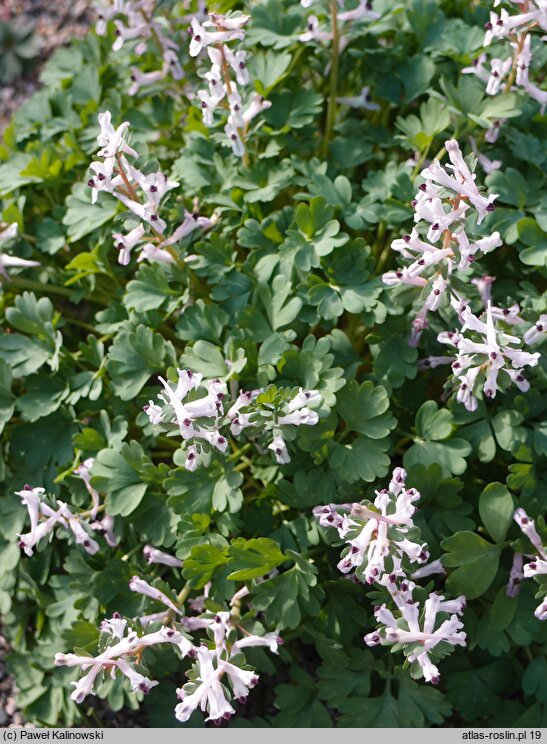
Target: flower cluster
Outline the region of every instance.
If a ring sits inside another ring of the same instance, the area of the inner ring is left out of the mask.
[[[30,532],[23,534],[19,534],[19,545],[27,556],[32,556],[36,545],[57,527],[62,527],[71,531],[77,544],[81,545],[91,556],[99,550],[99,545],[89,534],[94,528],[83,518],[91,516],[90,512],[82,514],[74,514],[64,501],[56,500],[57,509],[52,508],[44,499],[45,489],[40,487],[33,488],[26,484],[23,489],[16,493],[27,508],[31,524]]]
[[[18,227],[17,223],[13,223],[7,226],[1,225],[0,228],[0,275],[8,279],[7,268],[22,268],[35,267],[40,265],[40,263],[36,261],[24,259],[4,253],[2,249],[3,244],[11,240],[17,236],[18,231]]]
[[[220,430],[229,425],[231,434],[238,437],[244,429],[251,428],[256,436],[264,432],[273,438],[267,447],[274,452],[277,462],[281,464],[289,462],[290,458],[283,434],[283,426],[316,425],[319,415],[308,406],[320,403],[321,397],[318,391],[289,391],[288,396],[281,395],[279,405],[266,405],[267,409],[260,416],[258,407],[261,403],[262,389],[241,392],[225,413],[224,407],[227,396],[227,385],[217,379],[203,381],[203,376],[188,370],[177,369],[178,379],[175,387],[163,378],[159,378],[164,390],[158,396],[162,405],[150,401],[143,409],[152,424],[165,426],[170,434],[180,434],[186,446],[186,470],[194,471],[200,463],[205,462],[212,451],[216,450],[224,454],[228,446],[228,434]]]
[[[411,538],[419,534],[412,521],[412,516],[416,510],[414,503],[420,499],[420,493],[414,488],[406,489],[404,485],[407,475],[403,468],[395,468],[388,490],[376,491],[376,499],[372,503],[368,501],[352,504],[349,513],[340,516],[335,505],[314,508],[314,514],[323,527],[336,526],[340,537],[348,544],[337,567],[344,573],[355,570],[355,575],[369,584],[380,581],[385,574],[405,575],[400,566],[405,555],[411,563],[424,563],[429,557],[425,544],[414,542]]]
[[[235,711],[230,701],[235,700],[244,703],[251,689],[258,683],[259,677],[247,664],[242,651],[249,646],[265,646],[275,653],[282,641],[276,633],[253,634],[242,627],[234,611],[204,612],[197,616],[186,616],[181,602],[175,602],[142,579],[134,576],[129,585],[130,589],[163,604],[168,608],[166,612],[139,618],[139,626],[146,629],[154,623],[162,623],[157,628],[141,635],[118,613],[102,622],[98,656],[88,656],[58,653],[55,657],[55,666],[79,667],[84,673],[77,682],[73,682],[74,688],[71,698],[79,704],[98,687],[107,673],[114,679],[119,672],[128,678],[132,691],[146,694],[159,683],[148,678],[143,658],[147,648],[168,643],[178,650],[179,658],[189,658],[197,660],[187,675],[190,681],[176,690],[180,701],[175,708],[175,717],[182,722],[187,721],[194,710],[200,709],[208,714],[206,720],[219,724],[231,717]],[[207,635],[196,642],[191,634],[198,631]],[[241,590],[236,601],[231,604],[240,606]]]
[[[463,324],[459,332],[439,334],[438,340],[457,349],[457,356],[451,367],[458,382],[457,400],[465,405],[466,409],[470,411],[476,410],[478,405],[477,393],[480,388],[487,398],[494,398],[498,389],[498,377],[500,372],[504,372],[507,380],[514,383],[521,391],[526,392],[530,386],[523,374],[523,367],[537,365],[540,356],[538,352],[530,353],[511,346],[520,343],[520,338],[498,330],[494,322],[491,304],[489,303],[486,312],[486,323],[478,319],[467,306],[462,312]],[[474,337],[470,338],[464,334],[470,331]]]
[[[411,233],[393,241],[391,247],[406,261],[402,267],[384,274],[383,281],[387,286],[408,285],[420,288],[422,306],[413,322],[413,330],[410,341],[411,346],[417,346],[424,329],[428,327],[428,313],[436,311],[445,304],[449,304],[450,279],[456,269],[463,270],[469,269],[480,255],[491,252],[502,244],[498,231],[486,237],[473,239],[467,233],[466,217],[471,206],[477,211],[477,224],[481,223],[488,212],[493,210],[497,195],[483,196],[478,190],[474,176],[464,159],[458,144],[454,139],[445,143],[451,165],[447,166],[451,174],[436,160],[421,172],[421,176],[426,180],[420,187],[413,202],[415,227]],[[421,234],[425,232],[425,241]]]
[[[270,107],[271,103],[255,92],[243,102],[241,89],[249,84],[249,75],[246,64],[247,54],[243,49],[235,51],[227,45],[231,42],[244,40],[243,28],[249,19],[248,15],[222,15],[218,13],[210,13],[208,19],[202,23],[197,17],[192,18],[189,30],[191,37],[189,52],[192,57],[197,57],[205,48],[212,67],[204,75],[209,88],[197,90],[204,124],[209,127],[214,126],[214,113],[219,107],[229,110],[227,121],[224,130],[234,154],[240,158],[245,155],[245,144],[250,124],[254,118],[264,110]]]
[[[446,600],[443,596],[434,592],[424,601],[423,616],[420,622],[420,604],[412,597],[415,585],[412,581],[406,580],[397,585],[394,576],[385,576],[382,582],[388,590],[397,609],[397,616],[384,604],[375,608],[374,614],[381,627],[365,636],[367,646],[400,644],[413,672],[421,673],[427,683],[438,684],[440,677],[439,671],[431,659],[433,653],[438,659],[446,656],[455,645],[466,646],[466,634],[462,632],[463,624],[458,617],[466,606],[465,597],[461,596],[454,600]]]
[[[337,566],[344,574],[354,569],[356,578],[369,584],[375,583],[387,588],[400,616],[398,620],[385,604],[375,609],[375,617],[384,627],[365,636],[366,645],[382,645],[400,644],[410,663],[416,663],[427,682],[437,684],[440,675],[429,655],[432,651],[438,659],[445,655],[450,646],[465,645],[465,634],[460,631],[463,626],[457,617],[466,605],[464,596],[448,602],[433,592],[424,605],[423,628],[419,624],[419,603],[411,598],[415,584],[407,578],[406,563],[423,563],[429,559],[427,546],[418,542],[419,532],[412,520],[420,494],[415,488],[405,488],[407,473],[403,468],[395,468],[388,490],[376,491],[375,502],[364,501],[360,503],[322,506],[314,508],[314,515],[323,527],[334,527],[347,545]],[[414,578],[445,572],[439,560],[412,573]],[[435,631],[437,613],[456,613],[444,620]]]
[[[504,7],[500,12],[490,11],[490,18],[485,27],[486,31],[483,44],[486,51],[482,53],[474,60],[473,65],[462,69],[462,73],[475,75],[486,84],[486,94],[495,95],[501,91],[507,93],[514,87],[527,93],[530,98],[540,104],[542,113],[547,103],[547,91],[543,90],[530,79],[534,51],[539,51],[539,45],[545,41],[547,28],[547,16],[545,12],[545,3],[541,0],[525,0],[515,3],[520,6],[512,14]],[[491,143],[496,141],[503,120],[499,120],[486,134],[486,140]],[[493,6],[500,5],[498,0]],[[515,10],[513,3],[510,9]]]
[[[541,603],[536,609],[534,613],[539,620],[547,620],[547,573],[547,551],[533,521],[521,507],[514,512],[514,519],[533,547],[535,554],[532,554],[532,560],[527,564],[522,566],[523,561],[522,557],[518,554],[522,568],[522,577],[529,578],[535,577],[540,585],[540,588],[537,596],[542,599]]]
[[[421,185],[414,201],[416,226],[411,233],[393,241],[391,247],[406,262],[399,268],[383,274],[383,282],[389,286],[407,285],[420,289],[420,307],[413,321],[409,345],[418,347],[424,330],[429,327],[428,313],[443,309],[454,310],[460,323],[459,330],[439,332],[436,340],[457,350],[457,356],[430,356],[419,363],[420,368],[434,368],[439,365],[452,364],[454,379],[448,386],[457,389],[457,399],[470,411],[477,410],[479,389],[488,398],[494,398],[499,388],[498,375],[503,370],[507,384],[514,383],[522,391],[529,390],[529,382],[524,378],[523,367],[537,365],[540,354],[523,351],[520,345],[538,343],[545,336],[546,326],[544,315],[524,332],[522,338],[504,331],[502,325],[515,326],[525,323],[517,303],[508,308],[497,307],[492,303],[491,290],[495,278],[487,275],[471,279],[485,308],[485,322],[472,313],[469,300],[462,295],[463,280],[476,264],[479,257],[494,250],[502,244],[499,232],[478,238],[470,237],[468,219],[471,207],[476,213],[476,223],[480,224],[493,208],[497,194],[482,195],[475,182],[475,176],[454,139],[444,143],[451,163],[444,168],[437,159],[420,173],[426,181]]]
[[[157,20],[156,0],[111,0],[107,2],[102,2],[97,11],[98,18],[95,30],[99,36],[105,36],[109,21],[114,23],[116,36],[112,49],[118,52],[126,41],[135,42],[134,53],[141,57],[152,43],[155,52],[161,54],[162,64],[160,69],[144,72],[135,66],[131,67],[131,84],[128,91],[129,95],[135,95],[142,87],[154,84],[170,76],[175,80],[182,80],[183,72],[178,56],[179,45],[166,34],[165,26]]]
[[[129,263],[132,250],[139,244],[139,261],[146,260],[170,264],[180,262],[179,257],[173,246],[192,234],[195,230],[209,228],[214,221],[185,210],[183,222],[167,237],[167,224],[160,216],[162,201],[168,192],[178,187],[178,183],[171,181],[160,171],[145,174],[127,162],[126,156],[138,157],[137,152],[126,142],[126,133],[129,123],[124,121],[116,130],[111,124],[111,112],[107,111],[99,115],[100,134],[96,137],[101,148],[98,153],[99,161],[92,162],[90,168],[95,174],[87,181],[92,190],[92,203],[95,203],[99,191],[105,191],[114,195],[139,221],[138,225],[125,234],[113,233],[114,243],[119,252],[117,261],[124,266]]]

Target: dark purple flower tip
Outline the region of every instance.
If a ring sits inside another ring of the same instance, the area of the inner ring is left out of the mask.
[[[223,715],[223,719],[225,720],[229,720],[231,718],[232,714],[229,712],[225,712]]]
[[[152,214],[151,216],[151,220],[153,221],[157,221],[159,219],[157,214]]]
[[[215,617],[215,621],[216,623],[220,623],[222,619],[221,619],[220,615],[217,614]]]
[[[494,397],[494,391],[490,389],[486,389],[484,392],[487,397],[492,398]]]
[[[407,234],[406,234],[402,236],[402,238],[406,243],[410,242],[411,238],[411,235]]]
[[[396,271],[395,274],[397,278],[401,278],[403,277],[403,273],[400,271]]]
[[[517,381],[522,382],[526,379],[521,375],[517,375],[516,378]]]
[[[379,643],[381,639],[379,635],[378,634],[374,634],[376,635],[373,635],[371,640],[375,643]]]
[[[492,23],[488,22],[483,27],[487,30],[492,30],[493,26],[492,27]]]
[[[461,390],[465,391],[468,387],[466,383],[462,383],[460,387]]]
[[[486,210],[487,212],[491,212],[495,211],[496,207],[495,204],[491,203],[487,205]]]
[[[356,546],[352,546],[351,551],[352,554],[355,554],[359,552],[359,550]]]
[[[189,427],[191,424],[192,423],[190,419],[186,418],[183,421],[183,425],[187,427]]]
[[[419,186],[419,190],[422,190],[420,191],[425,192],[427,188],[426,184],[424,183]]]
[[[113,619],[121,619],[121,614],[117,611],[116,610],[113,614]]]
[[[434,223],[432,226],[432,230],[434,230],[435,231],[440,229],[440,227],[439,223]]]
[[[143,681],[138,685],[138,689],[145,694],[149,694],[147,693],[151,690],[150,689],[147,683]]]
[[[438,684],[440,680],[438,676],[434,676],[436,677],[432,677],[431,682],[434,685],[438,685]]]
[[[408,584],[405,583],[407,582],[403,582],[401,585],[401,591],[406,592],[408,589]]]
[[[242,705],[244,705],[247,701],[247,697],[246,697],[240,696],[242,697],[237,698],[238,702]]]
[[[535,326],[538,331],[542,332],[543,330],[544,329],[542,324],[540,323],[536,323],[536,326]]]
[[[156,193],[158,189],[157,190],[157,186],[153,185],[150,187],[150,191],[153,193]]]
[[[412,200],[410,203],[413,208],[417,205],[417,200]]]
[[[538,565],[534,562],[532,562],[529,564],[529,568],[532,570],[536,570],[537,566]]]
[[[91,178],[87,181],[87,185],[92,188],[95,186],[95,182],[93,178]]]
[[[166,632],[167,637],[173,637],[175,633],[176,632],[172,629],[168,629]]]
[[[490,355],[489,355],[492,360],[495,360],[497,357],[498,356],[496,352],[491,352]]]

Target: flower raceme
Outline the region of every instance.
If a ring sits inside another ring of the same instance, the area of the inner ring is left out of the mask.
[[[75,688],[71,696],[75,702],[80,703],[97,688],[105,675],[115,678],[118,672],[128,678],[132,692],[147,694],[158,683],[146,676],[142,658],[147,648],[165,644],[177,649],[180,658],[196,659],[194,667],[186,674],[191,681],[176,690],[180,701],[175,708],[175,717],[184,723],[196,709],[209,713],[205,720],[220,723],[236,713],[230,701],[245,702],[250,690],[258,683],[259,677],[246,663],[242,651],[247,647],[262,646],[275,653],[282,641],[276,633],[267,633],[261,636],[245,631],[229,611],[221,611],[215,614],[206,612],[196,616],[186,616],[166,595],[134,576],[129,587],[165,604],[179,616],[175,623],[166,615],[161,619],[165,622],[155,630],[140,635],[128,625],[128,621],[117,613],[112,618],[104,620],[101,625],[100,653],[96,657],[58,653],[55,657],[55,666],[79,667],[85,674],[73,684]],[[197,631],[206,632],[206,637],[195,643],[191,634]],[[243,630],[244,636],[237,638],[238,629]]]
[[[66,503],[57,500],[57,509],[52,508],[44,499],[45,489],[40,487],[34,488],[25,484],[23,489],[15,494],[21,497],[22,504],[27,507],[31,525],[30,532],[18,535],[19,539],[19,545],[27,556],[32,556],[35,548],[40,541],[51,533],[58,527],[62,527],[72,533],[77,544],[82,545],[86,552],[92,555],[98,552],[100,546],[90,535],[93,531],[93,527],[80,515],[73,513]],[[92,514],[88,512],[86,516]]]
[[[183,78],[183,71],[178,57],[179,45],[166,34],[166,26],[155,20],[158,16],[155,0],[109,0],[100,3],[97,9],[96,33],[100,36],[106,35],[109,22],[115,26],[115,40],[112,47],[113,51],[119,51],[126,42],[134,44],[135,55],[142,56],[149,48],[157,59],[161,58],[162,64],[160,69],[144,72],[135,66],[131,67],[131,84],[128,91],[130,96],[134,96],[143,88],[170,77],[177,82]]]
[[[523,373],[524,366],[537,366],[540,355],[538,352],[532,353],[512,347],[521,342],[518,337],[499,331],[494,324],[491,302],[487,307],[485,321],[478,319],[467,306],[462,312],[463,325],[459,333],[440,333],[438,340],[457,349],[457,356],[451,367],[458,384],[457,400],[465,405],[468,410],[473,411],[477,409],[478,403],[477,394],[480,389],[487,398],[494,398],[498,390],[498,378],[501,371],[506,375],[505,380],[514,383],[521,391],[526,392],[530,386]],[[465,332],[471,332],[474,337],[468,337]]]
[[[103,160],[90,163],[90,168],[94,175],[87,181],[92,191],[92,203],[96,202],[99,191],[104,191],[116,197],[140,223],[126,233],[113,233],[114,244],[118,251],[118,263],[128,265],[131,259],[131,252],[139,245],[139,261],[145,260],[166,263],[175,263],[182,260],[173,246],[192,235],[194,231],[208,229],[213,225],[216,218],[210,219],[185,210],[183,222],[167,237],[167,224],[160,216],[163,201],[167,194],[179,186],[178,182],[171,181],[160,171],[143,173],[128,162],[126,156],[138,157],[137,152],[128,145],[126,138],[129,122],[124,122],[116,128],[112,125],[110,111],[99,114],[100,132],[97,139],[101,148],[97,154]]]
[[[430,557],[425,545],[414,541],[419,533],[412,520],[412,516],[416,510],[414,503],[421,498],[419,492],[413,488],[405,489],[406,471],[402,468],[395,468],[388,490],[376,491],[376,497],[373,503],[367,501],[351,504],[349,514],[338,515],[338,509],[332,505],[314,508],[314,515],[322,526],[327,527],[334,526],[347,545],[338,564],[338,568],[344,573],[354,570],[356,577],[370,584],[379,581],[385,574],[402,573],[401,562],[406,557],[410,563],[424,563]],[[341,505],[342,510],[349,505]]]
[[[313,513],[323,527],[334,527],[347,545],[337,566],[344,574],[354,569],[356,578],[369,584],[375,583],[387,589],[397,609],[398,619],[384,604],[375,608],[375,618],[383,626],[364,637],[366,645],[400,645],[410,663],[414,665],[418,676],[423,676],[426,682],[438,684],[439,672],[431,658],[431,654],[441,659],[454,645],[465,645],[465,633],[460,632],[463,626],[457,617],[465,606],[465,597],[446,601],[443,597],[433,592],[425,602],[423,624],[419,624],[419,603],[411,598],[415,584],[407,578],[406,563],[424,563],[430,558],[426,545],[418,543],[419,532],[411,519],[416,510],[414,503],[420,499],[419,491],[405,486],[407,474],[403,468],[395,468],[387,490],[377,491],[374,503],[366,502],[316,507]],[[438,559],[411,574],[417,578],[445,572]],[[441,624],[436,628],[438,613],[441,613]]]
[[[485,50],[475,61],[473,65],[462,69],[462,73],[475,75],[486,84],[486,94],[494,96],[501,92],[507,93],[513,89],[524,92],[534,101],[540,104],[542,113],[547,103],[547,92],[539,87],[530,76],[533,71],[533,57],[535,52],[541,60],[540,45],[545,42],[547,27],[547,19],[544,0],[530,0],[525,3],[514,3],[511,14],[505,7],[499,13],[491,10],[489,20],[486,24],[483,46]],[[492,129],[487,134],[487,141],[494,142],[498,133]],[[504,120],[500,120],[497,126],[498,131]]]
[[[486,310],[486,320],[482,321],[470,311],[470,300],[462,296],[462,283],[477,264],[477,259],[501,246],[502,242],[498,231],[482,237],[471,237],[468,219],[474,210],[478,225],[493,208],[497,195],[482,195],[477,188],[475,178],[455,139],[444,143],[451,163],[444,167],[436,160],[420,173],[425,181],[420,187],[413,202],[416,226],[411,233],[393,241],[390,247],[401,255],[404,265],[383,275],[383,281],[387,286],[408,285],[421,290],[420,307],[413,321],[409,344],[418,347],[423,333],[429,327],[428,314],[443,309],[454,309],[462,326],[458,331],[439,332],[437,340],[458,350],[456,360],[446,355],[429,357],[418,363],[421,369],[452,363],[458,400],[470,411],[477,410],[479,389],[488,398],[494,398],[498,390],[498,376],[501,371],[506,383],[513,383],[524,392],[529,389],[529,382],[524,378],[523,367],[538,365],[539,353],[530,353],[514,346],[521,345],[521,338],[496,327],[497,323],[515,326],[525,323],[517,303],[508,308],[496,307],[491,300],[491,289],[494,277],[486,276],[471,279]],[[538,343],[545,335],[544,315],[525,332],[522,339],[526,345]],[[457,279],[458,289],[452,288]]]
[[[209,89],[198,89],[197,94],[204,124],[209,127],[214,126],[214,114],[220,107],[229,110],[225,128],[228,143],[236,157],[243,157],[245,153],[245,142],[251,121],[264,110],[270,107],[271,103],[256,93],[246,97],[247,103],[243,104],[241,88],[249,84],[249,75],[246,64],[247,54],[244,50],[234,51],[228,44],[234,41],[243,41],[245,34],[243,28],[249,20],[249,15],[235,15],[225,16],[218,13],[210,13],[208,20],[202,23],[196,18],[192,18],[189,32],[191,37],[189,52],[192,57],[196,57],[206,50],[211,66],[205,75]]]
[[[250,428],[254,436],[262,435],[272,439],[267,449],[272,449],[279,465],[289,462],[290,458],[283,434],[284,427],[317,424],[318,413],[309,407],[321,403],[321,397],[318,391],[282,391],[277,397],[277,405],[265,405],[266,410],[259,414],[262,390],[247,391],[241,392],[225,413],[224,407],[227,396],[227,385],[217,379],[204,381],[202,375],[191,371],[178,369],[178,380],[175,386],[160,376],[163,391],[157,395],[162,405],[150,401],[143,409],[152,424],[166,429],[170,435],[180,434],[186,446],[186,469],[192,471],[207,460],[215,450],[224,454],[228,447],[228,426],[232,436],[238,436],[246,429]]]
[[[466,634],[462,632],[463,624],[458,617],[465,607],[465,598],[461,596],[454,600],[447,600],[441,595],[432,592],[424,603],[422,620],[419,603],[413,598],[414,583],[406,579],[398,585],[394,576],[385,576],[382,581],[388,590],[397,609],[396,615],[384,604],[375,608],[374,615],[380,627],[363,638],[368,646],[381,645],[399,645],[411,665],[411,672],[415,669],[427,682],[438,684],[440,677],[439,671],[431,658],[442,658],[450,651],[450,647],[466,645]]]
[[[501,245],[500,233],[496,232],[485,238],[469,239],[466,221],[471,207],[478,213],[477,224],[481,222],[492,208],[497,195],[483,196],[478,190],[475,179],[463,157],[458,144],[454,139],[445,143],[451,164],[447,166],[451,174],[436,161],[420,173],[426,181],[420,186],[413,202],[415,227],[411,233],[393,241],[391,246],[406,262],[402,268],[383,274],[383,280],[386,285],[391,286],[408,284],[422,289],[423,306],[417,317],[410,343],[414,346],[419,343],[421,333],[427,326],[427,313],[436,311],[441,307],[444,297],[449,295],[451,276],[458,270],[468,270],[479,256],[492,251]],[[426,231],[425,240],[419,235]]]
[[[522,555],[520,563],[522,567],[522,576],[525,578],[536,578],[540,584],[540,588],[537,597],[542,599],[541,603],[536,609],[534,613],[539,620],[547,620],[547,584],[544,577],[547,577],[547,551],[539,534],[534,520],[530,518],[524,509],[520,508],[514,512],[513,518],[529,541],[534,549],[534,553],[530,562],[522,566]]]

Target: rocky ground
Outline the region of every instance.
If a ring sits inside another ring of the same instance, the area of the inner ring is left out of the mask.
[[[29,68],[24,77],[9,83],[0,83],[0,132],[4,129],[13,113],[39,86],[38,76],[43,63],[57,47],[67,44],[72,38],[84,36],[94,15],[92,0],[0,0],[0,22],[33,29],[38,41],[38,55],[34,64]]]

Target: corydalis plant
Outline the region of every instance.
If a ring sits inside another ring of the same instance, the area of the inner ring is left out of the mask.
[[[141,88],[161,81],[170,76],[177,81],[183,79],[183,72],[178,56],[179,46],[169,34],[167,26],[158,21],[158,13],[156,0],[112,0],[108,2],[102,2],[98,5],[96,31],[99,36],[106,35],[109,23],[114,24],[116,37],[112,47],[113,51],[119,51],[126,42],[135,43],[134,50],[138,56],[142,56],[148,51],[152,51],[156,57],[161,54],[162,66],[158,70],[143,71],[133,65],[131,69],[131,84],[128,91],[130,96],[137,94]]]
[[[522,556],[515,554],[520,558],[519,563],[522,568],[522,576],[525,578],[534,578],[539,585],[538,591],[536,595],[541,601],[534,613],[539,620],[547,620],[547,550],[544,546],[542,538],[539,534],[534,520],[530,518],[524,509],[520,508],[514,512],[514,519],[533,548],[533,553],[526,553],[527,556],[533,559],[522,567],[523,561]],[[543,531],[545,531],[545,521],[541,520]]]
[[[267,446],[273,450],[278,463],[288,463],[290,458],[283,435],[284,429],[289,426],[314,425],[318,420],[318,414],[307,406],[320,403],[321,399],[317,391],[276,390],[273,385],[267,390],[242,391],[226,410],[227,385],[219,380],[203,380],[203,375],[178,369],[178,383],[174,387],[162,377],[158,378],[163,386],[163,392],[157,395],[163,405],[149,401],[144,410],[152,424],[159,425],[171,435],[180,434],[185,444],[186,457],[185,468],[192,471],[201,463],[208,462],[212,451],[216,450],[224,454],[227,450],[229,433],[237,437],[246,429],[250,429],[249,437],[257,439],[261,437],[274,437]]]
[[[425,681],[437,685],[440,680],[440,673],[434,662],[443,658],[451,652],[456,645],[466,646],[466,634],[462,632],[463,624],[458,617],[466,606],[464,596],[448,601],[441,595],[431,592],[421,611],[419,603],[413,597],[415,585],[412,581],[404,580],[398,585],[393,576],[385,576],[383,581],[391,596],[395,608],[393,612],[384,604],[375,608],[374,615],[380,625],[378,629],[366,635],[364,639],[367,646],[374,646],[379,644],[392,646],[398,650],[402,650],[410,665],[411,675],[415,678],[424,677]]]
[[[174,246],[196,230],[210,227],[214,223],[207,218],[185,211],[184,221],[167,237],[167,224],[160,216],[162,203],[167,193],[180,185],[170,180],[160,171],[145,174],[128,163],[126,156],[138,157],[137,152],[127,144],[125,135],[130,123],[124,122],[116,129],[111,125],[111,113],[107,111],[98,115],[101,132],[97,138],[100,148],[98,155],[103,160],[93,162],[90,167],[95,175],[87,181],[92,190],[92,203],[96,202],[98,193],[103,190],[113,195],[134,215],[142,222],[125,234],[113,233],[114,243],[119,252],[117,261],[123,265],[129,264],[132,250],[139,245],[139,260],[157,261],[166,264],[181,263],[182,259]]]
[[[145,663],[146,649],[167,643],[180,658],[196,659],[196,664],[187,674],[190,680],[176,691],[180,702],[175,708],[175,717],[184,723],[197,708],[208,713],[206,720],[219,723],[230,718],[236,712],[230,701],[245,702],[250,690],[259,682],[259,676],[247,664],[243,652],[245,648],[263,646],[276,653],[283,640],[275,633],[254,634],[243,627],[239,618],[240,591],[231,611],[206,612],[193,616],[187,616],[184,611],[183,602],[188,590],[182,591],[178,599],[173,601],[162,592],[135,576],[129,584],[131,590],[167,606],[167,612],[140,618],[136,627],[145,627],[147,631],[141,635],[118,612],[110,619],[105,619],[100,626],[99,654],[95,656],[56,653],[55,666],[79,667],[83,674],[73,685],[72,699],[77,703],[82,703],[88,695],[93,695],[108,676],[114,679],[119,672],[129,680],[132,692],[146,694],[159,683],[149,678]],[[191,634],[196,632],[207,634],[196,642]]]
[[[408,565],[412,563],[424,563],[430,557],[426,545],[418,543],[419,533],[412,520],[420,494],[415,488],[405,488],[407,473],[403,468],[395,468],[387,490],[376,491],[376,501],[316,507],[313,513],[323,527],[335,527],[347,545],[337,566],[344,574],[354,569],[356,579],[371,584],[375,583],[387,588],[398,610],[399,619],[384,605],[375,608],[375,618],[384,626],[364,637],[366,645],[395,645],[404,652],[412,666],[411,673],[416,678],[423,676],[427,682],[438,684],[440,673],[430,658],[432,652],[437,660],[446,655],[454,645],[465,645],[466,635],[460,632],[464,625],[457,618],[465,606],[465,597],[445,602],[443,597],[432,593],[425,604],[423,626],[419,624],[419,604],[411,598],[415,584],[407,579]],[[422,570],[422,576],[444,572],[437,561]],[[456,613],[436,628],[437,613]],[[420,575],[418,570],[412,576]]]
[[[472,66],[462,69],[462,73],[475,75],[486,84],[486,94],[493,96],[501,92],[506,93],[513,89],[525,92],[533,100],[540,104],[542,113],[547,103],[547,91],[541,89],[536,83],[541,82],[541,73],[534,77],[533,58],[535,51],[540,59],[542,55],[541,44],[545,42],[545,33],[547,29],[547,17],[543,0],[522,0],[522,2],[510,2],[498,12],[492,10],[485,28],[486,31],[483,44],[485,51],[478,56]],[[496,126],[489,129],[486,135],[487,142],[496,142],[503,119]],[[492,5],[500,7],[500,1],[496,0]]]
[[[271,103],[258,94],[243,94],[247,101],[243,104],[242,91],[249,83],[249,75],[246,62],[248,54],[243,50],[233,50],[228,44],[235,41],[244,41],[244,28],[250,17],[245,15],[235,15],[225,16],[218,13],[209,13],[209,19],[202,24],[197,17],[193,17],[189,31],[191,38],[189,52],[192,57],[197,57],[205,49],[212,67],[204,74],[208,84],[208,90],[203,89],[197,90],[204,124],[209,127],[214,126],[214,112],[219,109],[228,109],[228,116],[225,128],[225,133],[234,154],[239,157],[245,156],[245,145],[251,123],[260,112],[270,107]]]
[[[379,581],[386,574],[405,575],[401,567],[402,561],[406,558],[410,563],[427,561],[429,557],[425,544],[419,544],[419,530],[413,523],[412,516],[416,510],[414,503],[420,499],[420,494],[415,488],[405,488],[406,472],[403,468],[396,468],[393,473],[389,488],[376,492],[375,502],[365,501],[348,505],[315,507],[314,514],[323,527],[335,527],[347,545],[344,550],[338,568],[344,573],[354,570],[357,578],[368,583]]]

